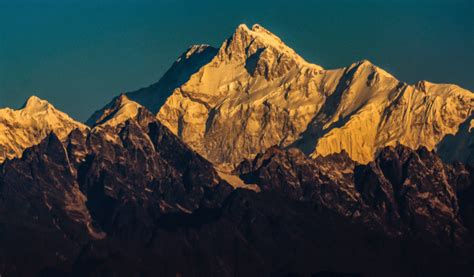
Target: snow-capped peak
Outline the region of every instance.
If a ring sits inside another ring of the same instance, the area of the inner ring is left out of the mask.
[[[20,156],[24,149],[39,143],[48,135],[53,132],[61,139],[65,138],[73,129],[85,130],[88,128],[81,123],[76,121],[64,113],[58,110],[51,104],[47,101],[43,100],[36,96],[31,96],[19,110],[8,108],[0,109],[0,163],[7,159]]]
[[[236,29],[234,35],[235,36],[241,35],[244,34],[251,36],[254,38],[258,37],[265,40],[270,43],[284,44],[279,37],[274,34],[262,26],[258,24],[254,24],[251,29],[245,24],[240,24]]]
[[[98,111],[88,120],[87,124],[90,126],[116,126],[128,120],[137,116],[139,109],[143,107],[136,102],[129,99],[126,95],[122,93],[111,102],[107,106],[102,109]]]
[[[218,50],[206,45],[199,45],[190,47],[162,78],[159,82],[149,87],[126,95],[132,100],[138,102],[157,115],[158,119],[192,148],[216,164],[236,164],[259,153],[274,145],[298,147],[314,157],[346,151],[352,159],[362,163],[370,162],[378,151],[386,146],[402,144],[414,149],[423,146],[433,150],[446,135],[456,133],[460,124],[466,120],[474,109],[474,94],[457,86],[434,84],[423,82],[412,86],[398,80],[366,59],[344,68],[329,70],[307,62],[271,32],[256,23],[250,28],[242,23]],[[125,104],[113,111],[108,104],[101,112],[101,119],[117,119],[119,115],[133,115],[133,109],[120,112]]]
[[[30,112],[41,111],[46,110],[49,108],[54,108],[48,101],[38,98],[40,97],[34,96],[30,96],[24,104],[22,108],[22,109],[26,110]]]
[[[388,145],[403,144],[414,149],[423,146],[433,150],[443,137],[456,132],[460,124],[468,118],[474,108],[474,94],[453,85],[432,84],[426,81],[412,86],[398,80],[389,73],[367,60],[363,60],[344,68],[328,70],[307,62],[275,35],[256,23],[252,28],[241,23],[231,37],[223,43],[217,55],[209,64],[205,65],[185,83],[176,89],[161,108],[157,116],[162,123],[179,136],[193,148],[216,164],[237,163],[244,158],[249,158],[273,145],[296,146],[315,157],[346,151],[352,159],[362,163],[370,162],[378,150]]]
[[[261,61],[262,67],[265,63],[269,68],[277,62],[285,68],[302,67],[311,67],[315,69],[322,69],[322,67],[308,63],[291,48],[286,45],[279,37],[258,24],[254,24],[251,29],[244,24],[240,24],[236,29],[233,35],[223,43],[218,53],[219,60],[230,62],[256,62]]]

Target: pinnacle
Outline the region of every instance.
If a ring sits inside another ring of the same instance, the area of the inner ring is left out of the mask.
[[[277,37],[275,36],[277,35],[275,35],[267,29],[262,26],[263,25],[258,24],[254,24],[251,29],[251,31],[256,32],[263,33]]]
[[[250,30],[246,24],[243,23],[239,25],[238,26],[236,30],[236,32],[243,31],[250,31]]]
[[[25,105],[32,105],[36,103],[40,103],[44,101],[45,101],[34,95],[32,96],[30,96],[25,103]]]
[[[36,110],[43,109],[49,106],[50,106],[49,102],[45,100],[43,100],[38,97],[33,95],[34,96],[30,96],[24,104],[22,108],[25,109],[32,110]]]
[[[258,24],[254,24],[251,29],[253,30],[251,31],[256,31],[260,29],[264,29],[263,28],[262,26]]]
[[[128,102],[131,101],[126,95],[125,93],[121,93],[118,98],[118,100],[117,98],[118,103],[123,104]]]
[[[270,36],[274,38],[272,39],[279,38],[271,32],[266,29],[261,25],[259,24],[255,24],[250,28],[245,24],[240,24],[236,29],[235,34],[246,34],[252,36],[252,37],[261,35],[266,36]]]
[[[187,59],[191,57],[192,55],[201,53],[209,49],[210,48],[214,48],[207,44],[196,44],[191,46],[181,55],[180,59],[184,57]]]

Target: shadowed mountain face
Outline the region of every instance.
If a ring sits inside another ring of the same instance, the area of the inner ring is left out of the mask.
[[[440,244],[463,246],[470,233],[465,224],[471,220],[468,216],[464,217],[460,210],[470,208],[460,206],[459,197],[465,197],[471,185],[471,169],[458,164],[454,166],[443,164],[439,157],[423,148],[416,152],[400,145],[395,148],[385,148],[379,155],[376,160],[368,165],[359,165],[349,159],[346,153],[332,155],[314,160],[308,158],[296,148],[286,151],[276,148],[272,148],[264,154],[259,154],[254,161],[242,163],[237,170],[245,181],[259,184],[262,190],[281,193],[292,199],[311,203],[319,210],[330,210],[346,218],[395,237],[414,237],[420,241],[433,242]]]
[[[231,187],[219,178],[212,165],[187,147],[154,119],[149,112],[140,109],[138,119],[129,121],[119,128],[93,131],[85,135],[80,130],[72,131],[64,145],[53,133],[38,145],[27,150],[21,159],[7,160],[0,168],[0,221],[2,225],[1,240],[5,242],[2,254],[2,274],[34,273],[49,266],[69,268],[85,246],[93,241],[124,238],[124,243],[131,242],[137,246],[148,243],[153,238],[158,219],[168,214],[187,215],[198,209],[212,209],[221,205],[224,197],[230,193]],[[38,257],[25,262],[25,249],[30,248]]]
[[[312,160],[296,149],[284,150],[273,148],[238,167],[237,172],[245,181],[259,185],[260,193],[244,189],[233,190],[216,172],[211,164],[185,145],[143,108],[138,108],[135,118],[116,125],[104,125],[89,132],[73,131],[63,143],[53,134],[25,152],[23,157],[7,161],[0,167],[0,267],[2,275],[97,275],[108,274],[154,276],[242,276],[283,275],[288,273],[355,274],[349,276],[405,276],[411,274],[441,274],[470,272],[473,267],[470,254],[473,228],[472,183],[470,170],[459,164],[452,166],[443,164],[435,154],[422,149],[416,152],[404,147],[386,148],[370,165],[358,165],[344,153]]]

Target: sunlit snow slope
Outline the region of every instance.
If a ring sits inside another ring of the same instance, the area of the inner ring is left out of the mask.
[[[313,157],[346,151],[352,159],[362,163],[370,162],[376,153],[385,146],[399,143],[415,149],[422,145],[432,150],[448,134],[455,134],[461,124],[467,120],[474,106],[474,94],[455,85],[435,84],[424,81],[411,85],[402,82],[368,61],[357,62],[345,68],[329,70],[307,62],[273,34],[258,24],[250,28],[241,24],[232,36],[218,49],[203,45],[191,47],[173,66],[158,83],[140,91],[128,94],[134,100],[151,110],[156,111],[159,120],[195,150],[216,164],[232,166],[246,158],[250,158],[274,145],[298,147]]]
[[[46,101],[42,100],[35,96],[31,96],[20,110],[15,110],[8,108],[0,109],[0,163],[7,159],[20,156],[25,149],[39,143],[53,131],[60,139],[65,138],[72,130],[77,128],[81,130],[88,129],[85,125],[72,119],[66,114],[58,110],[52,105]]]

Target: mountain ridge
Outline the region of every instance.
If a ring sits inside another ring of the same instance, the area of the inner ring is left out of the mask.
[[[138,108],[145,107],[156,115],[161,122],[196,151],[218,166],[229,171],[244,159],[250,158],[274,145],[285,147],[298,147],[313,158],[346,151],[353,160],[363,163],[372,161],[377,152],[384,147],[400,143],[414,149],[424,146],[431,150],[436,148],[446,136],[455,135],[461,126],[469,117],[474,106],[473,93],[451,84],[435,84],[424,80],[411,85],[400,81],[366,59],[341,69],[326,70],[319,66],[307,62],[276,36],[260,25],[256,24],[250,28],[241,23],[236,29],[233,35],[223,42],[219,49],[204,44],[192,46],[182,54],[158,82],[146,88],[133,92],[122,94],[92,115],[86,123],[91,127],[98,125],[114,125],[136,116]],[[17,156],[26,147],[10,146],[2,152],[14,151]],[[465,161],[464,155],[448,159]]]
[[[270,31],[255,23],[251,28],[241,24],[219,49],[206,45],[193,46],[183,53],[157,83],[135,92],[121,94],[91,116],[86,125],[75,121],[46,101],[32,95],[19,110],[0,109],[0,275],[41,276],[98,276],[106,274],[132,276],[300,276],[421,276],[471,275],[474,269],[474,209],[473,120],[474,94],[457,86],[420,81],[412,85],[403,82],[365,59],[344,68],[327,70],[307,62]]]
[[[53,133],[37,145],[27,149],[21,158],[14,158],[0,165],[0,241],[3,247],[0,252],[0,272],[12,275],[99,275],[104,272],[129,275],[139,272],[145,276],[182,274],[197,277],[204,273],[222,276],[234,276],[320,273],[328,270],[345,273],[354,272],[361,276],[383,275],[390,276],[404,276],[417,273],[430,275],[461,274],[472,272],[472,227],[472,170],[459,164],[454,166],[443,164],[435,153],[424,150],[414,151],[402,146],[385,149],[371,165],[359,165],[343,153],[315,159],[308,158],[300,150],[272,147],[252,160],[241,164],[235,172],[259,188],[258,193],[247,189],[232,189],[213,168],[212,164],[191,149],[147,112],[144,116],[129,120],[112,128],[108,126],[85,132],[74,129],[63,142]]]

